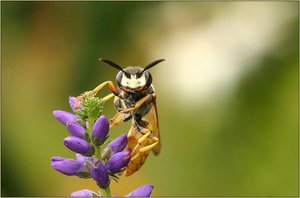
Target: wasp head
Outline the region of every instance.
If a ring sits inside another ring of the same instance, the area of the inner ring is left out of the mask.
[[[147,89],[152,83],[152,77],[148,69],[163,61],[164,61],[164,59],[160,59],[153,62],[148,65],[144,68],[136,66],[137,67],[128,66],[128,67],[124,69],[120,66],[118,64],[114,63],[111,61],[103,59],[99,60],[102,61],[119,70],[120,70],[116,77],[116,81],[119,88],[125,92],[136,93]]]

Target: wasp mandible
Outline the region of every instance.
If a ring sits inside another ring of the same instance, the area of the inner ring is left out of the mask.
[[[99,60],[119,70],[119,71],[116,77],[117,89],[111,81],[107,81],[99,85],[91,91],[86,92],[77,98],[80,100],[89,95],[96,94],[104,87],[108,85],[110,90],[115,97],[114,100],[114,104],[118,112],[111,120],[110,128],[117,125],[122,121],[132,120],[131,127],[127,134],[128,142],[126,149],[131,150],[131,159],[124,172],[127,177],[137,171],[142,166],[151,150],[153,151],[154,155],[158,155],[161,148],[159,128],[157,109],[156,102],[156,97],[154,87],[152,84],[152,76],[148,70],[166,59],[159,59],[152,62],[144,68],[137,66],[129,66],[123,69],[121,66],[109,60],[100,58]]]

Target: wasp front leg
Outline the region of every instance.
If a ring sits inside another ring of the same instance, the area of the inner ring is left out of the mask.
[[[114,105],[118,112],[119,112],[127,108],[125,104],[124,100],[118,97],[115,97],[114,101]],[[123,120],[124,122],[130,120],[132,118],[132,114],[130,113],[126,113],[128,114],[123,114]]]
[[[131,119],[132,117],[133,116],[129,113],[117,113],[111,120],[110,128],[112,128],[112,127],[117,125],[122,121],[127,121]],[[114,104],[117,110],[120,112],[125,109],[126,109],[126,107],[124,103],[123,99],[119,98],[120,97],[115,97],[114,102]]]
[[[79,108],[80,104],[80,101],[86,97],[88,96],[95,95],[106,85],[108,84],[109,86],[109,88],[112,93],[113,94],[110,94],[102,98],[104,99],[101,100],[106,101],[113,97],[113,95],[118,96],[119,94],[119,93],[112,82],[111,81],[107,81],[103,83],[102,83],[99,85],[94,89],[90,91],[88,91],[82,94],[76,98],[75,107],[75,108]]]
[[[119,93],[112,82],[113,81],[108,81],[104,82],[99,85],[94,89],[90,91],[88,91],[84,93],[77,97],[77,99],[81,100],[88,96],[92,95],[96,95],[105,85],[109,85],[109,88],[112,93],[116,96],[119,96]]]

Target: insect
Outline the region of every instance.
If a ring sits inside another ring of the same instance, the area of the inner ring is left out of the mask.
[[[154,155],[158,155],[161,148],[159,128],[157,109],[156,102],[156,97],[154,87],[152,84],[152,76],[148,70],[166,59],[159,59],[150,63],[144,68],[137,66],[133,67],[129,66],[123,69],[121,66],[109,60],[99,58],[99,60],[119,70],[119,71],[116,77],[117,89],[111,81],[103,82],[91,91],[86,92],[77,98],[81,99],[91,94],[97,94],[104,86],[108,85],[110,90],[115,97],[114,100],[114,104],[118,112],[111,120],[110,127],[116,126],[122,121],[132,120],[131,127],[127,134],[128,142],[126,149],[131,150],[131,158],[129,163],[123,173],[128,176],[139,170],[145,161],[151,150],[153,151]]]

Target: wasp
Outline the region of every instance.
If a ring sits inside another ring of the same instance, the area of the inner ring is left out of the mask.
[[[155,156],[159,154],[161,147],[156,99],[155,90],[152,84],[152,76],[148,70],[166,59],[159,59],[152,62],[143,68],[138,66],[129,66],[123,69],[121,66],[109,60],[100,58],[99,60],[113,67],[119,71],[116,77],[117,89],[114,85],[112,81],[103,82],[94,89],[85,93],[78,97],[79,100],[89,95],[98,93],[101,89],[107,85],[114,96],[114,105],[118,112],[111,120],[110,127],[117,126],[120,122],[132,120],[132,123],[127,135],[128,142],[126,149],[131,150],[131,158],[129,163],[123,173],[128,176],[136,172],[142,166],[150,152],[152,150]]]

